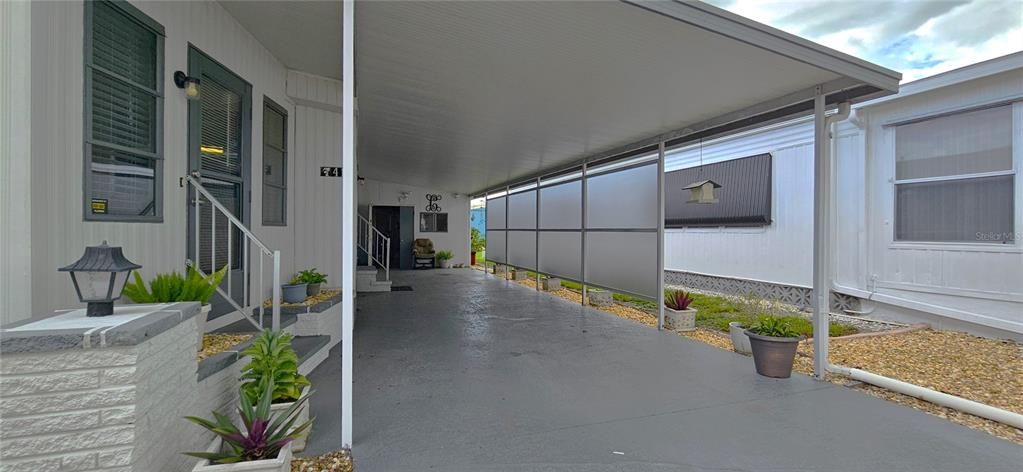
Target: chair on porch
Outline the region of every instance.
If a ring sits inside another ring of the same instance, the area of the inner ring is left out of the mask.
[[[436,257],[432,241],[427,238],[419,238],[414,241],[412,249],[414,261],[413,269],[427,268],[425,267],[436,268]]]

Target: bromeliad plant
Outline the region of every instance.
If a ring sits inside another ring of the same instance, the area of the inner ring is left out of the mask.
[[[298,373],[298,357],[291,345],[292,336],[285,332],[274,332],[266,329],[242,354],[252,359],[243,369],[242,379],[242,396],[248,398],[251,403],[255,403],[268,384],[274,386],[272,402],[277,403],[285,403],[295,401],[301,396],[302,389],[309,385],[307,378]]]
[[[210,275],[204,276],[191,265],[187,268],[185,277],[176,272],[160,274],[150,281],[148,289],[142,278],[136,270],[134,274],[134,282],[127,283],[123,291],[123,295],[136,303],[162,303],[192,301],[197,301],[206,305],[228,270],[228,265]]]
[[[693,300],[688,293],[680,289],[666,289],[664,292],[664,303],[667,308],[678,311],[684,311],[688,309]]]
[[[271,415],[271,401],[274,396],[275,385],[269,381],[254,404],[247,395],[241,395],[238,412],[243,424],[241,428],[235,424],[226,416],[213,411],[214,421],[191,416],[186,419],[205,428],[221,438],[225,447],[220,452],[185,452],[186,455],[208,460],[212,463],[223,464],[272,459],[277,457],[281,449],[291,442],[305,435],[312,424],[312,419],[295,426],[299,410],[308,399],[308,395],[302,396],[290,408],[278,415]]]
[[[770,316],[762,316],[749,329],[750,332],[763,336],[782,338],[792,338],[799,337],[801,334],[791,326],[788,320],[781,318]]]
[[[300,283],[313,284],[324,283],[328,280],[326,274],[317,272],[316,268],[309,269],[300,271],[293,279],[293,283],[302,284]]]

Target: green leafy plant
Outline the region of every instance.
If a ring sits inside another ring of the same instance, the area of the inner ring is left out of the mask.
[[[300,397],[302,389],[310,384],[305,376],[298,374],[298,357],[291,345],[292,336],[285,332],[275,332],[265,329],[242,354],[251,358],[250,362],[243,368],[241,380],[244,382],[241,388],[243,396],[247,397],[254,404],[267,385],[274,385],[273,402],[280,403],[294,401]]]
[[[786,338],[799,337],[801,333],[793,329],[789,321],[783,318],[768,316],[763,316],[758,319],[756,323],[749,327],[749,331],[759,335],[773,337]]]
[[[217,452],[185,452],[186,455],[209,460],[213,463],[223,464],[272,459],[277,457],[281,449],[294,440],[304,436],[312,423],[312,419],[294,427],[298,414],[304,403],[308,401],[309,395],[304,396],[282,414],[271,415],[271,402],[276,386],[270,381],[254,403],[245,395],[241,395],[238,413],[243,423],[241,427],[236,425],[226,416],[213,411],[214,421],[188,415],[186,419],[210,431],[223,440],[224,450]]]
[[[444,250],[442,251],[438,251],[435,256],[437,260],[442,261],[450,260],[454,258],[454,255],[452,251]]]
[[[486,244],[486,239],[483,237],[481,232],[476,228],[471,228],[471,250],[474,252],[481,252],[485,250]]]
[[[688,293],[680,289],[665,289],[664,294],[664,303],[666,307],[672,309],[672,310],[683,311],[688,309],[693,300]]]
[[[197,301],[206,304],[215,292],[230,266],[225,265],[223,268],[209,275],[204,276],[192,266],[188,266],[185,277],[176,272],[164,274],[159,274],[151,280],[148,287],[138,272],[134,272],[134,281],[126,284],[123,290],[123,295],[136,303],[162,303],[192,301]]]
[[[328,280],[325,274],[317,272],[316,267],[311,269],[303,270],[298,273],[293,280],[298,280],[298,283],[304,283],[311,284],[324,283]]]

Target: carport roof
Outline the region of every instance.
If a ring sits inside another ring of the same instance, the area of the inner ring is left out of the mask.
[[[830,104],[897,92],[900,74],[705,4],[662,1],[658,2],[360,2],[355,7],[359,174],[369,178],[465,193],[479,191],[574,163],[588,156],[606,155],[666,139],[750,126],[807,112],[816,86],[822,86]],[[280,22],[257,15],[258,9],[270,9],[273,3],[247,2],[242,8],[234,2],[229,11],[249,11],[240,21],[289,67],[297,68],[310,57],[308,48],[336,48],[333,44],[302,43],[302,38],[312,34],[301,21]],[[276,22],[275,35],[259,33],[269,29],[258,22]],[[291,3],[288,10],[299,13],[307,5]]]

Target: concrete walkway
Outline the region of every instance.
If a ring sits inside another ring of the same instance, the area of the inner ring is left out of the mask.
[[[799,376],[777,381],[755,375],[751,359],[590,309],[473,270],[453,269],[394,274],[394,285],[412,285],[414,291],[359,295],[355,337],[354,456],[359,472],[390,471],[872,471],[1020,471],[1023,448],[977,431],[842,387]],[[316,392],[312,414],[318,418],[306,455],[320,453],[339,446],[337,351],[310,376]]]

